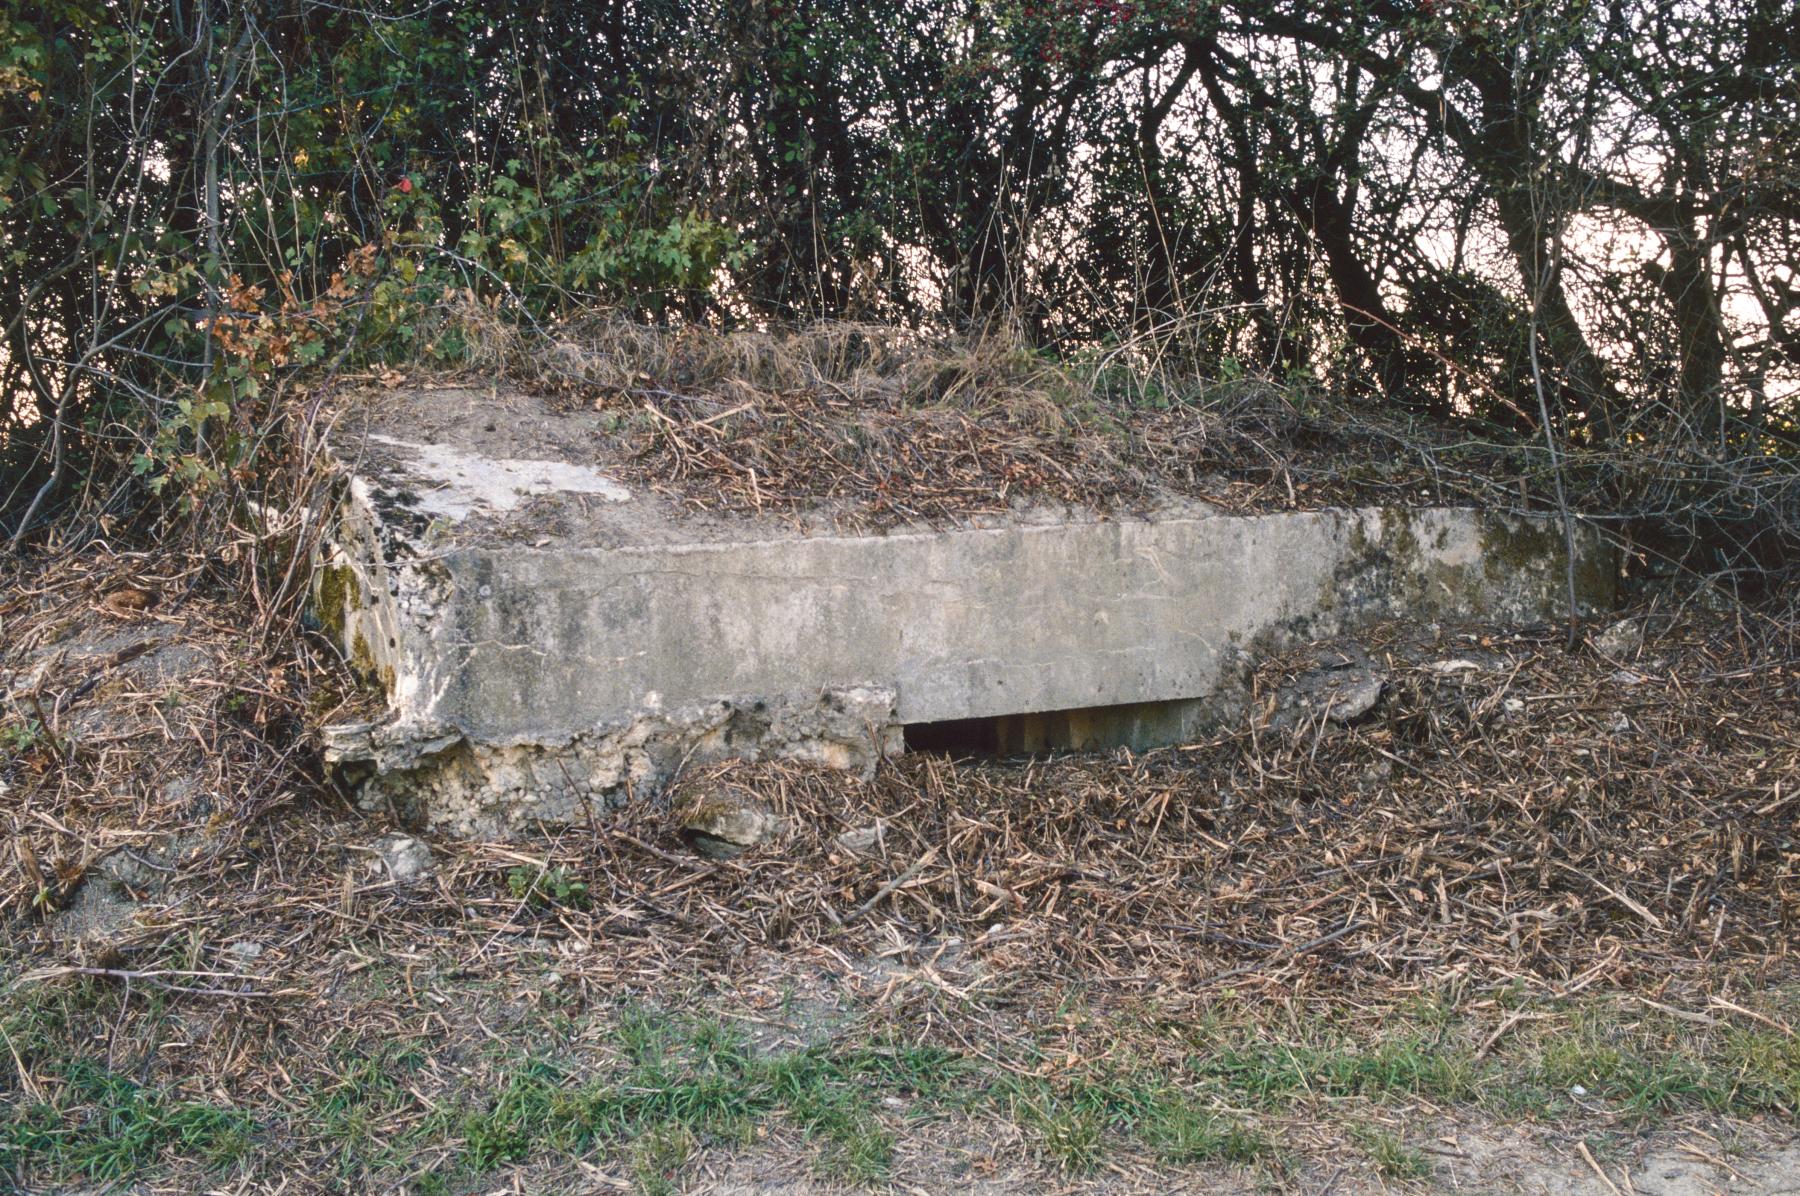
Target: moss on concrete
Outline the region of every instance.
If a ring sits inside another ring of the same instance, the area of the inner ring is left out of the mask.
[[[393,669],[379,660],[354,617],[364,606],[363,589],[354,569],[347,564],[325,565],[318,570],[314,591],[315,615],[325,635],[344,652],[346,661],[357,676],[366,681],[376,683],[391,693],[395,681]]]
[[[1567,568],[1568,548],[1561,522],[1512,518],[1496,518],[1486,521],[1482,529],[1482,565],[1488,581],[1498,584],[1509,577],[1525,576],[1536,570],[1553,571],[1560,578]],[[1610,608],[1616,601],[1617,554],[1601,544],[1577,553],[1575,585],[1578,599],[1583,606],[1601,609]],[[1584,538],[1592,534],[1587,528],[1577,527],[1576,535]]]
[[[347,565],[325,565],[318,570],[314,591],[314,611],[322,630],[333,642],[343,645],[350,614],[361,601],[361,591],[354,569]]]

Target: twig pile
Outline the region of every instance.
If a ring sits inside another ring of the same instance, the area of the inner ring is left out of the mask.
[[[1277,734],[1252,726],[1188,748],[1142,756],[976,764],[909,756],[869,783],[796,764],[720,765],[686,778],[682,791],[764,803],[793,829],[779,845],[733,863],[710,864],[647,854],[604,825],[599,839],[621,855],[597,875],[633,878],[610,933],[663,935],[658,921],[678,917],[671,935],[693,949],[881,938],[857,928],[860,913],[913,941],[962,940],[997,974],[1015,980],[1076,978],[1177,995],[1219,985],[1292,988],[1437,983],[1455,975],[1491,986],[1521,979],[1565,991],[1597,983],[1632,988],[1701,981],[1714,963],[1755,961],[1743,984],[1785,970],[1800,917],[1800,746],[1786,728],[1799,674],[1790,667],[1746,667],[1729,644],[1691,633],[1658,642],[1659,661],[1637,674],[1532,638],[1476,650],[1486,661],[1469,661],[1454,642],[1436,659],[1391,659],[1390,694],[1372,722],[1344,729],[1314,722]],[[846,830],[877,827],[879,846],[867,855],[838,845]],[[1264,668],[1265,693],[1298,658]],[[631,838],[654,843],[669,831],[637,825]],[[642,811],[623,811],[612,823],[642,823]]]
[[[369,846],[382,829],[351,811],[307,770],[292,663],[246,662],[218,610],[194,598],[175,616],[111,596],[172,583],[136,570],[10,601],[9,628],[41,643],[59,621],[96,617],[74,601],[114,602],[127,649],[162,620],[177,620],[183,645],[217,663],[161,685],[103,653],[36,681],[32,690],[59,734],[11,751],[0,805],[14,844],[0,868],[0,903],[11,949],[37,967],[67,961],[68,934],[60,915],[103,859],[134,851],[159,869],[157,885],[104,959],[76,958],[120,971],[244,971],[224,947],[243,938],[266,946],[245,992],[333,991],[342,977],[344,934],[506,975],[517,952],[559,952],[558,967],[604,985],[643,987],[821,949],[850,962],[901,949],[954,956],[935,972],[952,991],[1052,988],[1072,981],[1170,998],[1215,990],[1412,989],[1454,978],[1483,985],[1716,989],[1787,975],[1800,913],[1800,746],[1790,728],[1800,671],[1776,647],[1743,641],[1737,623],[1694,613],[1656,633],[1632,662],[1564,652],[1558,638],[1386,629],[1362,638],[1388,679],[1383,703],[1354,726],[1266,717],[1310,654],[1269,661],[1258,676],[1256,717],[1205,742],[1145,754],[969,763],[920,754],[885,763],[872,781],[792,762],[736,763],[690,769],[670,796],[604,812],[593,826],[548,829],[542,841],[440,845],[434,882],[388,880]],[[678,832],[681,805],[710,797],[757,803],[785,825],[775,842],[727,862],[693,856]],[[169,772],[206,778],[201,791],[158,783]]]
[[[201,583],[202,562],[133,553],[75,555],[37,573],[17,572],[0,589],[0,821],[10,845],[0,858],[0,926],[34,927],[70,901],[101,859],[120,853],[152,860],[139,866],[173,876],[178,870],[151,858],[155,846],[172,836],[188,844],[207,867],[225,862],[264,815],[300,794],[316,794],[320,776],[304,729],[312,718],[328,717],[343,680],[290,649],[265,653],[249,629],[251,600],[222,601]]]

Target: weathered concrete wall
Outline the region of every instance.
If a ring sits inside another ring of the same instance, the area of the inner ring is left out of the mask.
[[[757,524],[731,539],[715,527],[688,543],[666,519],[634,543],[628,533],[632,498],[602,493],[615,533],[604,547],[565,534],[525,538],[501,522],[470,536],[457,526],[483,502],[431,510],[433,460],[403,452],[353,477],[320,587],[321,621],[389,692],[393,723],[338,737],[338,756],[367,765],[424,821],[487,833],[539,819],[566,820],[627,787],[653,787],[684,759],[724,754],[800,754],[860,767],[895,746],[897,724],[1194,699],[1200,706],[1133,721],[1131,736],[1171,737],[1231,711],[1247,656],[1389,616],[1539,622],[1556,617],[1564,604],[1563,538],[1555,522],[1456,509],[1314,511],[1235,517],[1187,503],[1152,515],[1101,519],[1085,512],[989,526],[871,536],[808,535]],[[1584,529],[1577,543],[1581,601],[1592,607],[1611,602],[1612,558],[1597,535]],[[496,477],[537,476],[527,461],[497,463]],[[1021,745],[1033,740],[1029,721],[1017,725]],[[465,490],[470,459],[455,456]]]
[[[1502,517],[1440,511],[1364,511],[1093,522],[1009,529],[588,550],[547,548],[455,550],[408,574],[409,609],[379,623],[408,622],[405,648],[392,659],[395,701],[413,719],[456,726],[484,742],[534,742],[640,710],[679,707],[729,696],[781,696],[874,684],[895,690],[900,721],[916,722],[1194,697],[1211,692],[1233,651],[1262,637],[1328,634],[1355,620],[1387,615],[1539,621],[1554,614],[1560,597],[1559,551],[1548,537],[1521,563],[1518,542],[1539,530]]]

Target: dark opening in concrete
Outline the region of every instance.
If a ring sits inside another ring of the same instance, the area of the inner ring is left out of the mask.
[[[998,754],[998,718],[973,718],[909,724],[903,728],[905,747],[908,752],[926,752],[951,756],[985,756]]]
[[[1008,756],[1063,751],[1098,750],[1122,746],[1141,748],[1176,743],[1196,729],[1203,703],[1184,699],[907,724],[903,729],[906,750],[957,756]]]

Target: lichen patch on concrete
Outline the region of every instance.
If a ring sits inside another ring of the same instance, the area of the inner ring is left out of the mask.
[[[528,498],[556,493],[597,495],[610,502],[630,501],[631,491],[594,467],[565,461],[498,458],[440,443],[418,443],[379,433],[369,433],[369,440],[404,453],[416,478],[415,507],[426,514],[458,521],[480,511],[499,513],[512,511]]]

